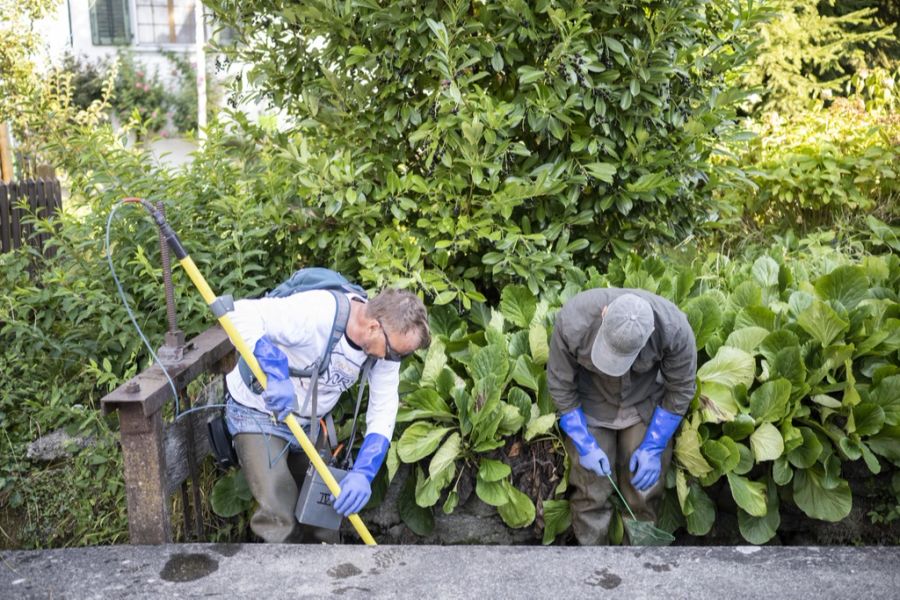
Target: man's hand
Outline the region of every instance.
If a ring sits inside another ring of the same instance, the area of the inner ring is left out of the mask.
[[[345,517],[359,512],[367,503],[371,495],[371,486],[366,476],[359,472],[350,471],[340,483],[341,490],[339,495],[334,503],[333,508],[340,514]]]
[[[610,464],[606,454],[601,448],[597,447],[586,455],[579,457],[579,462],[581,466],[595,473],[601,477],[608,477],[611,473]]]
[[[271,411],[279,421],[284,421],[291,412],[297,409],[294,387],[289,380],[279,379],[275,379],[270,377],[267,382],[267,388],[263,391],[262,396],[267,409]]]

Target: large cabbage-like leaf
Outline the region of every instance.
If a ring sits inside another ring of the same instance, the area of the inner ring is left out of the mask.
[[[814,286],[818,295],[824,300],[838,301],[848,312],[868,296],[869,282],[864,269],[861,267],[845,265],[837,268],[816,280]]]
[[[827,489],[824,484],[824,476],[817,467],[809,469],[800,469],[795,472],[793,481],[794,501],[801,510],[812,518],[833,522],[840,521],[848,515],[852,507],[852,496],[848,483],[840,479],[834,487]]]
[[[429,455],[437,449],[445,435],[450,431],[451,427],[439,427],[427,421],[420,421],[413,424],[405,430],[398,443],[398,455],[404,463],[413,463]]]
[[[734,499],[737,505],[744,510],[751,516],[760,517],[765,516],[767,510],[766,499],[766,486],[761,483],[752,481],[744,477],[731,473],[727,474],[728,482]]]
[[[505,318],[520,328],[528,328],[534,314],[537,304],[535,297],[526,287],[518,285],[508,285],[502,290],[501,295],[500,310]]]
[[[778,422],[787,412],[792,386],[788,380],[781,378],[763,384],[752,393],[750,399],[750,414],[759,422]]]
[[[770,423],[766,422],[761,424],[757,429],[750,437],[751,447],[755,458],[757,462],[772,460],[779,458],[784,453],[784,443],[780,431]]]
[[[848,327],[849,323],[841,319],[835,311],[823,301],[816,299],[813,304],[798,315],[797,322],[804,330],[824,347],[828,346]]]
[[[698,370],[697,374],[701,382],[713,381],[731,387],[742,384],[748,387],[752,384],[755,376],[755,362],[753,357],[748,353],[742,350],[728,346],[722,346],[713,358],[702,365]]]

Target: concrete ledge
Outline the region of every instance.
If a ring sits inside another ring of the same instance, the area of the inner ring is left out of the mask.
[[[615,548],[460,546],[360,546],[179,544],[159,546],[123,546],[37,551],[0,551],[0,597],[5,598],[237,598],[312,598],[332,595],[348,598],[478,598],[611,598],[696,599],[761,598],[795,599],[900,598],[900,547],[731,547]]]

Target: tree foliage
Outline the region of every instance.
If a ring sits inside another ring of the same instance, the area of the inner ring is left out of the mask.
[[[501,2],[292,2],[215,0],[209,4],[218,19],[236,30],[233,57],[249,65],[248,81],[297,119],[298,127],[284,145],[306,216],[307,244],[311,254],[327,248],[334,263],[377,285],[398,278],[429,291],[440,303],[460,299],[465,307],[511,281],[525,282],[532,291],[555,285],[570,264],[591,264],[642,243],[680,238],[711,214],[706,184],[713,169],[707,160],[727,134],[734,102],[742,97],[730,75],[751,53],[750,26],[762,17],[755,3],[738,1]]]

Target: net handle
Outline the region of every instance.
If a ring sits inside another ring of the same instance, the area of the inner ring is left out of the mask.
[[[633,512],[628,503],[624,498],[612,477],[610,473],[607,476],[613,488],[616,492],[624,504],[630,515],[633,520],[637,520]]]

